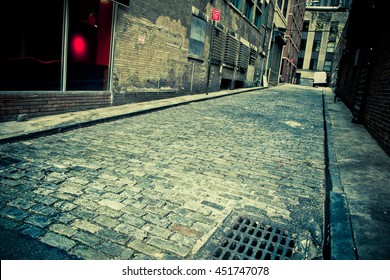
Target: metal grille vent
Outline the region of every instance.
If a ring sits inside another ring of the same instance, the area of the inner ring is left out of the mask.
[[[211,58],[211,63],[219,65],[223,60],[225,47],[226,35],[222,30],[216,27],[215,26],[214,31]]]
[[[236,38],[229,34],[227,34],[226,39],[225,49],[224,54],[224,63],[225,63],[231,66],[235,66],[237,63],[237,56],[239,51],[240,45],[240,43]]]
[[[288,230],[282,229],[276,226],[260,223],[249,218],[239,217],[220,245],[215,250],[212,254],[212,259],[233,260],[276,260],[291,259],[297,245],[292,233]]]

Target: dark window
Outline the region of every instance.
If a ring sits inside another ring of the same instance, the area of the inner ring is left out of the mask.
[[[241,0],[231,0],[231,3],[240,10],[241,10]]]
[[[251,21],[252,19],[253,10],[254,4],[252,0],[246,0],[245,4],[244,13],[245,17]]]
[[[262,24],[265,24],[263,25],[267,26],[268,13],[268,9],[269,5],[265,2],[264,3],[263,15]]]
[[[300,45],[300,50],[304,50],[303,51],[306,49],[307,40],[306,39],[302,39]]]
[[[110,54],[113,4],[109,1],[101,0],[93,0],[92,10],[89,1],[69,0],[69,28],[67,76],[67,90],[107,90],[108,86],[108,69]]]
[[[305,32],[309,31],[309,29],[310,21],[305,20],[303,24],[303,30],[301,30]]]
[[[283,14],[286,19],[287,15],[288,3],[288,0],[286,0],[284,1]]]
[[[310,62],[309,70],[317,70],[317,64],[318,60],[316,59],[311,59]]]
[[[204,48],[206,33],[207,25],[206,21],[205,21],[194,15],[193,14],[192,19],[190,37],[189,53],[192,55],[203,58],[204,54]]]
[[[297,68],[302,69],[303,67],[304,58],[300,57],[299,56],[297,64]]]
[[[255,18],[254,23],[257,28],[260,28],[261,26],[261,18],[262,14],[260,10],[257,7],[256,9]]]
[[[0,32],[1,36],[0,51],[0,90],[60,90],[61,72],[61,59],[63,15],[63,1],[41,0],[43,1],[2,1],[0,11]]]

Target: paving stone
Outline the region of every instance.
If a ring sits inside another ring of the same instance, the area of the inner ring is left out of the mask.
[[[105,229],[103,228],[95,234],[103,239],[105,239],[110,240],[117,243],[122,244],[122,245],[127,244],[131,237],[126,234],[120,233],[111,229]]]
[[[104,199],[98,202],[101,205],[106,206],[112,209],[116,210],[120,210],[127,205],[124,204],[116,201],[113,201],[108,199]]]
[[[162,251],[156,247],[148,245],[148,244],[137,239],[134,240],[128,244],[128,246],[136,251],[140,252],[142,254],[150,256],[158,259],[163,257],[162,256],[164,255],[163,251]]]
[[[52,223],[52,219],[50,217],[46,216],[44,216],[36,214],[33,214],[25,220],[26,222],[42,228],[44,228],[50,224]]]
[[[13,200],[8,203],[11,207],[12,206],[22,209],[26,210],[30,208],[35,205],[35,203],[26,199],[22,198],[18,198],[14,200]]]
[[[73,247],[76,243],[72,240],[66,237],[61,235],[48,232],[42,238],[41,236],[41,241],[51,246],[59,248],[67,251]]]
[[[3,216],[11,218],[18,221],[22,221],[23,220],[30,216],[30,213],[29,213],[24,210],[12,207],[5,207],[7,208],[0,209],[0,215]]]
[[[147,243],[156,247],[161,248],[168,251],[180,256],[183,257],[187,256],[190,252],[190,248],[182,245],[173,241],[163,239],[155,237],[151,237],[147,242]]]
[[[141,228],[146,222],[146,221],[140,218],[130,214],[124,214],[118,219],[122,222],[127,223],[137,228]]]
[[[97,244],[103,241],[102,240],[102,239],[91,233],[82,231],[77,231],[76,233],[72,235],[72,239],[75,240],[76,240],[82,243],[90,246],[93,247]]]
[[[76,232],[77,231],[73,228],[67,225],[61,224],[53,224],[48,228],[52,231],[59,234],[69,237],[73,236]]]
[[[171,227],[171,229],[176,231],[186,236],[195,238],[199,238],[204,234],[201,232],[196,230],[196,229],[189,227],[188,227],[184,225],[177,224],[173,224]]]
[[[131,238],[136,238],[140,240],[146,239],[145,238],[149,235],[143,230],[141,230],[128,224],[119,224],[114,230],[126,235],[130,237]]]
[[[170,235],[172,235],[173,232],[167,229],[160,227],[156,225],[152,225],[148,224],[146,225],[144,225],[141,229],[147,232],[148,232],[152,235],[153,235],[164,238],[164,239],[168,239]]]
[[[72,249],[71,253],[79,257],[80,258],[87,260],[109,260],[113,258],[111,257],[106,254],[95,249],[91,248],[87,246],[82,245],[78,245]]]
[[[86,231],[91,233],[95,233],[100,230],[102,229],[102,227],[98,225],[94,224],[84,220],[78,219],[77,219],[73,221],[71,225],[76,228],[78,228]]]
[[[116,219],[114,219],[104,215],[99,215],[93,219],[93,221],[103,226],[110,228],[114,228],[121,222]]]
[[[43,235],[43,234],[47,232],[43,229],[27,224],[24,224],[17,229],[22,233],[30,236],[34,238],[37,238]]]

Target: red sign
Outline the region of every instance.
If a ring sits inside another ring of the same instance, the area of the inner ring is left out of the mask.
[[[212,8],[211,17],[212,20],[219,22],[221,17],[221,10],[215,9],[217,8]]]

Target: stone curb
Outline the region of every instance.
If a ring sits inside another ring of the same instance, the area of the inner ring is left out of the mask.
[[[337,158],[334,149],[332,134],[332,127],[327,105],[327,101],[324,93],[323,92],[324,112],[324,124],[326,144],[326,173],[327,201],[329,203],[326,215],[328,220],[328,227],[324,230],[328,231],[328,245],[329,255],[328,257],[333,260],[356,260],[357,258],[355,245],[350,217],[348,202],[343,186],[340,179],[340,175],[337,163]]]
[[[48,127],[38,128],[34,131],[28,132],[22,132],[16,135],[9,136],[0,135],[0,144],[10,143],[60,133],[72,130],[95,125],[101,123],[109,122],[155,111],[162,110],[192,103],[215,99],[238,94],[257,90],[264,89],[264,87],[254,87],[248,88],[234,90],[230,90],[192,95],[182,96],[171,98],[146,102],[140,106],[141,103],[137,103],[122,105],[123,107],[127,106],[130,108],[122,110],[125,112],[115,113],[101,117],[96,117],[81,121],[74,120],[64,124],[55,125],[52,127]],[[87,111],[110,110],[114,111],[116,106],[110,106],[110,107],[94,109]],[[140,107],[144,108],[131,108],[131,106]],[[77,114],[79,112],[72,112],[73,114]]]

